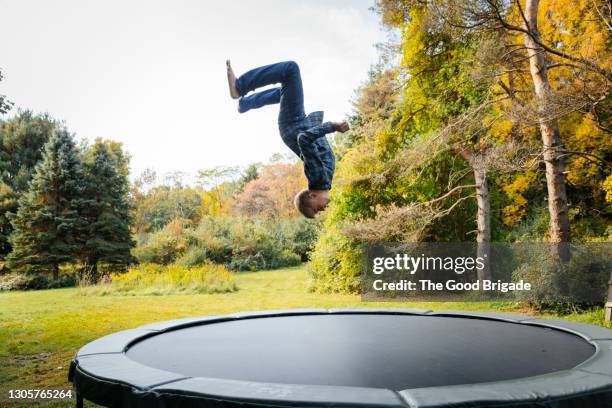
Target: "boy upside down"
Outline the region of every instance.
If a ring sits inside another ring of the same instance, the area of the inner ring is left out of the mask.
[[[314,218],[317,213],[325,209],[330,200],[329,196],[335,168],[335,157],[324,135],[335,132],[346,132],[349,128],[348,122],[323,122],[323,111],[318,111],[305,115],[302,82],[298,65],[293,61],[282,62],[253,69],[236,78],[229,60],[226,60],[227,74],[230,94],[233,99],[239,99],[238,111],[242,113],[271,104],[280,104],[278,123],[281,137],[284,142],[304,163],[304,170],[308,183],[308,188],[301,191],[295,196],[294,203],[297,210],[307,218]],[[248,93],[258,88],[277,83],[282,85],[278,87],[250,94]]]

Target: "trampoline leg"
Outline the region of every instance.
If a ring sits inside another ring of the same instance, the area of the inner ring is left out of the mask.
[[[78,392],[76,395],[76,407],[78,408],[82,408],[84,407],[83,398]]]

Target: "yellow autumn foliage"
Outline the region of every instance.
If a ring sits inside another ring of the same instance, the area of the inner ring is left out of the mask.
[[[503,190],[508,197],[513,201],[513,203],[504,207],[503,210],[503,221],[506,225],[510,226],[522,220],[525,215],[528,201],[523,194],[536,182],[536,176],[535,172],[525,172],[515,176],[512,182],[503,186]]]
[[[609,175],[603,183],[603,189],[605,193],[605,199],[607,203],[612,203],[612,175]]]

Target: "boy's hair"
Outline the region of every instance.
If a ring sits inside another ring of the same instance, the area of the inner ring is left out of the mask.
[[[309,191],[308,189],[304,189],[296,194],[294,200],[294,204],[296,208],[304,217],[312,219],[316,216],[316,211],[312,208],[310,200]]]

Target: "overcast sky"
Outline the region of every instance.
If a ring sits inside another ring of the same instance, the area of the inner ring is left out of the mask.
[[[300,63],[305,91],[306,111],[325,110],[327,120],[341,119],[351,112],[350,99],[378,57],[374,45],[385,38],[375,14],[368,10],[374,0],[242,0],[238,1],[170,0],[161,1],[75,0],[0,0],[0,65],[6,78],[0,85],[0,94],[5,94],[19,107],[49,114],[65,121],[68,128],[80,138],[102,137],[121,141],[132,157],[132,176],[137,175],[149,167],[161,174],[178,170],[194,175],[198,169],[224,165],[239,165],[268,160],[273,153],[288,153],[278,134],[276,122],[278,105],[238,115],[236,102],[228,97],[224,60],[230,57],[237,74],[260,65],[291,59]]]

